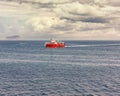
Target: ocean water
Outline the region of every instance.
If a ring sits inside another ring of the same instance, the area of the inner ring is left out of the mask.
[[[120,96],[120,41],[65,41],[67,47],[63,48],[50,49],[44,47],[44,42],[46,41],[0,41],[0,96]]]

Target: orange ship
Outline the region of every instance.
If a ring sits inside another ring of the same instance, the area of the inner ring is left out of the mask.
[[[45,42],[44,46],[47,48],[64,48],[65,47],[65,43],[63,42],[58,41],[51,39],[51,41],[47,42]]]

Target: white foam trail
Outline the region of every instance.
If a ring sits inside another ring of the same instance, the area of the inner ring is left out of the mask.
[[[96,44],[92,45],[78,45],[66,46],[64,47],[95,47],[108,46],[120,46],[120,44]]]

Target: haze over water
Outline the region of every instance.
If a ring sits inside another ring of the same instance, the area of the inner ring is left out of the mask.
[[[64,48],[52,49],[48,49],[44,47],[44,41],[0,41],[0,96],[120,96],[120,41],[66,41],[66,47]]]

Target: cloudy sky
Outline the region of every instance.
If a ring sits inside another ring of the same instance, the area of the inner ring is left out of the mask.
[[[118,0],[0,0],[0,40],[16,39],[19,40],[37,40],[54,38],[57,39],[61,39],[88,40],[120,40],[120,1]]]

